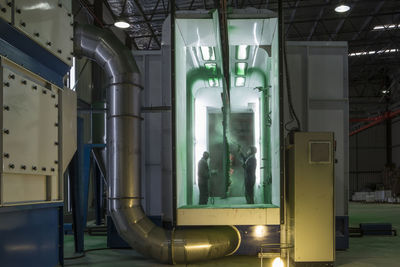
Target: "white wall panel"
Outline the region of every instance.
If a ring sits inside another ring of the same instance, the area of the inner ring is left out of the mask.
[[[348,184],[349,178],[349,132],[348,125],[349,121],[348,108],[348,80],[347,57],[347,43],[341,42],[287,42],[288,66],[293,106],[299,118],[301,125],[301,131],[310,131],[319,132],[330,131],[334,133],[336,143],[335,160],[335,185],[336,215],[347,215]],[[290,122],[287,95],[285,91],[285,123]],[[292,123],[287,127],[290,129],[296,124]]]

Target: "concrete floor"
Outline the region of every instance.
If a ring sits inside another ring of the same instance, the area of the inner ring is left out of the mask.
[[[369,236],[365,236],[361,238],[350,238],[350,249],[346,251],[338,251],[336,255],[336,262],[335,266],[348,267],[391,267],[400,266],[400,236],[393,237],[383,236],[379,237]],[[65,261],[65,266],[72,266],[81,267],[85,266],[108,267],[123,267],[127,266],[132,267],[167,266],[145,258],[139,254],[132,250],[112,250],[108,249],[88,252],[85,257],[77,259]],[[392,223],[393,227],[398,230],[400,235],[400,205],[386,204],[375,204],[349,203],[350,227],[357,227],[360,222],[385,222]],[[232,256],[212,261],[185,265],[175,265],[178,266],[221,266],[227,267],[256,266],[260,266],[260,261],[257,257],[239,256]],[[106,238],[102,236],[86,236],[85,243],[85,249],[102,248],[106,247]],[[65,257],[73,256],[73,237],[70,235],[65,237]],[[271,266],[264,259],[264,266]]]

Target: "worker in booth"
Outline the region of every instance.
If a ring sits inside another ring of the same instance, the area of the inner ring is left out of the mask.
[[[245,191],[245,195],[247,204],[254,204],[254,188],[256,177],[255,173],[256,173],[257,160],[256,159],[255,155],[257,152],[257,148],[253,146],[249,147],[249,148],[245,156],[241,151],[239,145],[239,151],[243,161],[244,175]]]
[[[206,150],[203,154],[203,155],[198,164],[198,184],[200,193],[199,194],[199,205],[206,205],[208,201],[209,195],[209,190],[208,186],[210,177],[210,173],[208,164],[209,154]]]

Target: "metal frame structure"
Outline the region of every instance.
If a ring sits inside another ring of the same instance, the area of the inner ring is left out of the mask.
[[[284,31],[286,41],[347,41],[349,49],[349,68],[350,73],[349,82],[349,95],[351,106],[351,117],[378,115],[377,112],[383,112],[385,108],[382,104],[383,95],[382,91],[386,90],[391,92],[386,96],[391,104],[400,102],[400,85],[396,69],[400,63],[399,35],[398,31],[400,24],[400,4],[395,1],[354,0],[348,1],[351,11],[344,13],[338,13],[333,10],[339,4],[339,0],[282,0],[237,0],[227,1],[203,0],[179,0],[175,1],[163,0],[94,0],[95,5],[101,1],[113,15],[114,20],[121,17],[131,23],[131,27],[124,31],[129,42],[133,49],[140,50],[156,50],[161,49],[161,35],[163,22],[171,12],[171,3],[175,11],[203,9],[209,10],[216,9],[223,1],[228,7],[239,8],[270,9],[278,12],[278,4],[282,5],[284,20]],[[76,0],[93,16],[95,21],[99,21],[87,0]],[[377,30],[373,28],[380,25],[387,25]],[[367,98],[373,100],[365,104],[363,100]],[[102,22],[101,26],[106,27],[112,26]],[[355,130],[361,125],[354,125]]]

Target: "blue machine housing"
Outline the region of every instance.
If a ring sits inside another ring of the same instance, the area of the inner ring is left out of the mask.
[[[0,208],[0,252],[1,266],[14,267],[28,266],[33,267],[42,267],[63,265],[63,204],[61,203],[54,203],[50,204],[38,204],[9,207],[4,207]]]

